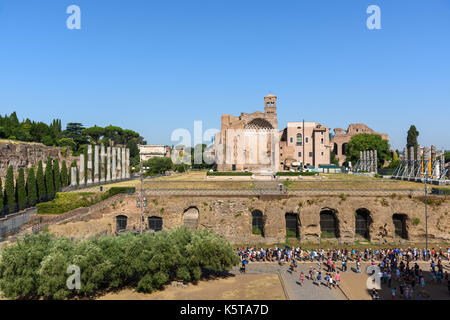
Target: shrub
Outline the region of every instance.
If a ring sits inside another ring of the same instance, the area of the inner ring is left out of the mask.
[[[252,173],[250,172],[246,172],[232,171],[230,172],[207,172],[207,176],[252,176]]]
[[[172,280],[193,281],[212,272],[224,272],[240,262],[232,246],[224,238],[205,229],[194,231],[182,227],[168,231],[135,235],[129,233],[114,237],[109,236],[78,241],[71,241],[66,238],[56,238],[46,232],[38,234],[27,235],[4,249],[0,258],[0,289],[7,298],[26,298],[64,299],[76,296],[93,297],[101,291],[122,288],[130,285],[142,292],[150,292],[161,289]],[[77,265],[81,272],[81,289],[72,291],[66,287],[68,265]]]
[[[316,172],[277,172],[276,175],[279,176],[313,176],[319,173]]]
[[[420,219],[418,218],[414,218],[412,221],[415,226],[416,226],[420,223]]]

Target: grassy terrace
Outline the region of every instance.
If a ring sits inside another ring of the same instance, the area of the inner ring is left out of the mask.
[[[225,176],[212,179],[208,179],[206,175],[206,171],[195,171],[166,177],[148,178],[144,180],[143,189],[255,189],[276,188],[278,183],[283,183],[289,189],[382,189],[386,190],[397,189],[418,189],[423,190],[423,184],[419,183],[405,181],[375,178],[354,175],[342,174],[320,174],[320,178],[316,177],[304,177],[300,180],[296,177],[290,177],[287,183],[285,179],[278,181],[264,181],[242,180],[242,177],[233,177]],[[122,187],[126,186],[135,187],[139,190],[140,184],[139,178],[134,180],[108,184],[103,186],[103,190],[106,191],[112,187]],[[73,192],[99,192],[99,186],[82,189]],[[446,186],[433,186],[433,188],[441,188]]]

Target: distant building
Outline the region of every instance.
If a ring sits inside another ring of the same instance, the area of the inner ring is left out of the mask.
[[[364,133],[381,135],[382,139],[389,141],[389,135],[382,133],[378,133],[373,130],[364,124],[350,124],[346,132],[344,129],[338,128],[334,129],[335,134],[331,142],[331,146],[334,153],[339,162],[339,165],[342,165],[345,161],[346,157],[345,153],[346,149],[345,149],[347,144],[353,136],[359,134]]]
[[[170,147],[166,145],[141,145],[139,146],[140,156],[140,160],[142,161],[146,161],[154,157],[170,157],[171,155],[171,147]]]
[[[263,112],[257,111],[249,114],[244,112],[239,116],[234,116],[227,114],[221,115],[221,131],[216,134],[214,139],[215,145],[215,155],[218,171],[242,171],[246,170],[254,172],[273,172],[278,170],[279,158],[278,131],[277,112],[276,103],[277,97],[274,95],[268,95],[264,97],[265,107]]]
[[[307,166],[313,166],[317,168],[321,165],[326,165],[330,163],[330,151],[329,128],[315,122],[288,122],[287,126],[284,130],[280,131],[280,170],[285,170],[294,169],[300,165]]]

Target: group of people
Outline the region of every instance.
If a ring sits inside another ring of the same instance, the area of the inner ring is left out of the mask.
[[[345,248],[341,249],[306,249],[299,247],[296,248],[287,246],[280,247],[276,246],[273,248],[256,248],[252,247],[242,248],[238,248],[237,252],[242,261],[245,259],[250,262],[290,262],[293,258],[297,261],[322,261],[331,259],[334,262],[343,260],[343,259],[355,261],[381,261],[387,257],[395,257],[398,261],[402,260],[410,262],[417,261],[441,260],[445,259],[450,261],[450,246],[445,251],[441,248],[437,249],[434,248],[430,249],[407,248],[405,249],[401,248],[367,249],[350,249]]]
[[[253,262],[276,262],[280,264],[289,263],[291,272],[297,272],[297,262],[317,262],[317,267],[311,267],[307,275],[300,271],[299,276],[299,284],[303,285],[306,278],[319,286],[325,286],[331,289],[339,287],[341,280],[341,272],[347,272],[350,261],[354,263],[354,271],[362,274],[361,262],[367,262],[374,266],[379,266],[379,271],[379,282],[387,286],[391,292],[392,300],[400,297],[404,299],[425,299],[429,298],[424,289],[427,283],[439,285],[446,284],[450,295],[450,280],[448,272],[444,270],[443,264],[444,260],[450,261],[450,246],[446,249],[438,248],[425,249],[411,248],[357,249],[306,249],[299,247],[295,248],[287,246],[276,246],[272,248],[238,248],[237,252],[243,264],[244,272],[246,263]],[[429,277],[425,277],[424,271],[420,267],[418,263],[428,261],[430,266]],[[379,299],[381,294],[374,288],[372,292],[373,299]],[[337,270],[336,264],[340,264],[341,270]]]

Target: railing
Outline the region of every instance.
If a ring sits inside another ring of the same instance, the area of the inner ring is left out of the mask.
[[[248,196],[271,195],[282,195],[303,196],[324,195],[339,196],[343,194],[346,196],[385,196],[400,195],[413,196],[423,195],[423,189],[284,189],[219,189],[147,189],[149,188],[143,190],[145,194],[149,194],[155,196],[216,196],[220,195],[227,196]]]

